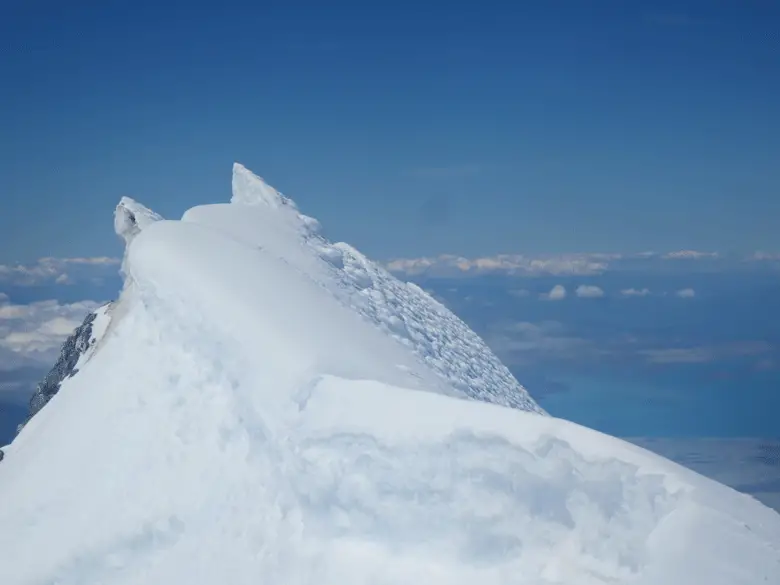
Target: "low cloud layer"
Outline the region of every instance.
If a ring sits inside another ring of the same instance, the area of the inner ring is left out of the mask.
[[[581,285],[576,288],[575,293],[577,297],[584,298],[599,298],[603,297],[605,293],[600,287],[591,285]]]
[[[647,288],[638,289],[634,288],[629,288],[627,289],[622,289],[620,292],[621,295],[625,297],[644,297],[650,295],[651,291]]]
[[[102,256],[95,257],[56,258],[52,257],[42,258],[31,264],[0,264],[0,283],[15,286],[34,286],[44,284],[59,284],[63,285],[72,284],[77,281],[100,279],[117,273],[120,260],[116,258]]]
[[[542,296],[544,298],[548,300],[555,301],[566,299],[567,293],[566,288],[561,285],[555,285],[550,291]]]
[[[52,365],[62,344],[74,329],[80,325],[87,313],[101,304],[95,301],[87,300],[74,303],[61,304],[55,300],[49,300],[23,305],[10,303],[5,295],[0,292],[0,369],[7,370],[39,364]]]
[[[690,260],[713,259],[719,258],[721,256],[716,252],[704,252],[692,250],[682,250],[667,253],[662,255],[661,258],[667,260]]]
[[[596,275],[604,272],[608,266],[606,260],[598,255],[529,256],[514,254],[504,254],[487,257],[470,258],[447,254],[434,257],[426,257],[392,260],[386,264],[387,269],[395,273],[411,276],[416,275],[439,276],[475,276],[489,274],[502,274],[520,276],[564,275]]]
[[[691,250],[680,250],[665,253],[645,252],[632,254],[612,253],[585,253],[528,255],[524,254],[500,254],[492,256],[468,257],[449,254],[412,258],[400,258],[386,262],[387,269],[394,273],[409,276],[450,277],[470,277],[494,274],[523,277],[560,276],[595,276],[609,271],[634,270],[663,271],[728,270],[739,266],[752,265],[756,267],[780,265],[780,253],[757,252],[744,257],[731,257],[714,252]]]

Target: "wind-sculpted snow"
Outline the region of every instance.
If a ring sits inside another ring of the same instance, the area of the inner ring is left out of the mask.
[[[430,368],[449,382],[455,389],[472,398],[535,412],[543,412],[479,337],[449,310],[413,283],[403,283],[347,244],[337,243],[325,249],[324,257],[338,268],[337,275],[345,290],[350,291],[350,302],[354,307],[388,334],[413,350]]]
[[[114,226],[116,233],[124,239],[127,244],[131,239],[147,226],[162,219],[160,215],[152,211],[129,197],[122,197],[115,211]]]
[[[780,516],[752,499],[630,444],[555,418],[507,406],[509,383],[473,334],[422,292],[389,279],[347,246],[326,244],[308,220],[274,191],[262,190],[260,197],[192,209],[179,221],[153,220],[129,239],[124,268],[128,280],[97,348],[57,396],[35,416],[10,445],[0,469],[0,573],[2,585],[150,584],[247,585],[535,584],[748,585],[780,582]]]
[[[303,273],[350,310],[358,312],[371,324],[412,352],[427,370],[441,378],[436,384],[440,391],[541,413],[541,409],[477,335],[450,311],[414,284],[402,282],[345,243],[332,244],[320,236],[316,220],[301,214],[293,202],[279,193],[241,165],[236,164],[233,170],[233,205],[213,205],[194,208],[186,212],[182,220],[219,229],[281,259]]]

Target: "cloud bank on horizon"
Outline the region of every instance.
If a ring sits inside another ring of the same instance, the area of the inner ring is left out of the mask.
[[[562,300],[566,298],[567,294],[567,291],[565,287],[559,284],[553,287],[549,292],[541,295],[540,298],[552,301]]]
[[[103,303],[90,300],[71,303],[61,303],[56,300],[50,300],[21,304],[12,303],[6,294],[0,292],[0,369],[11,369],[25,366],[52,365],[63,342],[72,331],[81,324],[86,314]]]
[[[90,291],[111,278],[118,279],[120,260],[113,256],[67,258],[45,257],[29,264],[0,264],[0,368],[8,369],[51,363],[64,340],[81,321],[86,313],[100,304],[94,298],[104,293],[89,295]],[[471,259],[448,255],[438,257],[391,261],[386,266],[390,271],[411,276],[425,276],[443,269],[454,269],[455,274],[471,276],[487,274],[533,276],[546,275],[593,275],[602,273],[627,256],[619,254],[574,254],[559,256],[540,256],[508,255]],[[564,285],[556,284],[546,292],[538,295],[541,300],[559,301],[572,297],[588,299],[603,297],[608,294],[602,287],[583,283],[571,288],[571,295]],[[15,287],[17,291],[35,287],[47,287],[50,297],[30,302],[10,297],[5,293]],[[717,258],[717,254],[687,251],[657,256],[666,259],[691,259],[695,260]],[[77,283],[83,285],[84,294],[66,302],[59,293],[74,288]],[[619,293],[624,296],[643,296],[651,294],[648,289],[627,289]],[[685,288],[673,293],[682,298],[695,297],[693,289]],[[529,297],[531,293],[524,289],[515,289],[513,293],[517,298]],[[759,260],[774,260],[774,256],[764,254]]]
[[[597,286],[591,285],[581,285],[576,288],[575,293],[577,297],[584,298],[602,298],[605,294],[603,289]]]
[[[585,305],[601,306],[599,299],[621,299],[666,298],[675,303],[702,303],[709,293],[706,284],[686,277],[703,267],[714,272],[750,268],[772,271],[780,267],[780,254],[761,252],[735,259],[716,252],[681,250],[665,253],[529,255],[511,254],[474,258],[451,255],[394,260],[384,264],[390,271],[413,280],[441,276],[460,278],[465,282],[483,276],[528,278],[522,285],[507,283],[507,295],[521,303],[537,302],[551,307],[580,306],[585,311]],[[120,259],[108,256],[66,258],[46,257],[29,264],[0,264],[0,370],[49,366],[55,358],[61,344],[87,313],[100,303],[94,299],[110,300],[120,287],[119,269]],[[684,348],[670,348],[662,343],[659,347],[641,347],[647,352],[635,354],[650,363],[695,363],[734,353],[728,347],[704,348],[695,345]],[[579,355],[586,355],[590,344],[579,342],[571,346],[572,335],[565,335],[566,343],[548,341],[559,334],[546,331],[533,333],[535,342],[543,338],[548,355],[550,348],[575,347]],[[506,331],[498,336],[499,346],[514,347],[519,334],[522,347],[530,348],[529,331],[514,331],[512,343],[505,343]],[[641,278],[656,273],[662,274],[670,268],[673,273],[684,276],[675,281]],[[627,276],[613,282],[597,277],[626,270]],[[467,301],[472,298],[469,293],[460,300]],[[25,291],[34,291],[36,295],[27,295]]]
[[[69,285],[81,281],[90,281],[96,283],[107,276],[115,275],[118,271],[121,259],[105,256],[94,257],[75,257],[67,258],[47,257],[41,258],[34,263],[20,264],[0,264],[0,285],[27,286],[34,286],[45,284]]]
[[[736,257],[715,252],[707,252],[692,250],[681,250],[664,253],[648,252],[626,254],[622,253],[582,253],[537,255],[521,254],[502,254],[472,258],[451,254],[413,258],[397,258],[386,263],[386,268],[394,273],[409,276],[444,277],[470,277],[490,275],[501,275],[521,277],[556,276],[596,276],[606,272],[630,269],[691,271],[704,269],[715,270],[755,267],[761,268],[780,269],[780,253],[755,252],[747,256]]]
[[[384,263],[385,268],[394,274],[409,277],[471,277],[493,275],[524,277],[553,276],[595,276],[611,271],[630,269],[693,271],[702,268],[717,270],[752,267],[772,269],[780,269],[780,253],[758,251],[744,257],[734,257],[715,252],[681,250],[664,253],[649,252],[633,253],[591,253],[581,252],[566,254],[499,254],[491,256],[467,257],[453,254],[393,259]],[[32,263],[0,264],[0,285],[33,286],[44,284],[73,284],[77,282],[98,282],[107,277],[117,275],[121,259],[107,256],[89,257],[43,257]],[[625,289],[624,296],[644,296],[651,292],[645,289],[635,290]]]

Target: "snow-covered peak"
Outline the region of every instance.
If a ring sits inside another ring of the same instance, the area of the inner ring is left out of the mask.
[[[163,219],[161,216],[129,197],[124,196],[120,201],[116,208],[114,216],[114,228],[117,234],[123,238],[127,244],[142,230],[152,223]]]
[[[320,228],[318,220],[300,213],[294,201],[283,195],[271,186],[262,178],[252,172],[237,161],[233,166],[232,187],[232,194],[231,203],[242,206],[267,207],[279,214],[278,220],[283,217],[288,221],[295,223],[307,234],[316,234]]]
[[[266,205],[273,208],[277,208],[282,205],[294,205],[291,201],[265,182],[262,178],[253,173],[240,163],[236,162],[233,166],[232,187],[232,197],[231,202],[246,205]]]
[[[300,213],[294,202],[281,194],[239,163],[235,163],[233,169],[233,196],[229,205],[219,204],[194,207],[185,213],[181,221],[217,230],[279,259],[318,285],[319,292],[335,300],[337,305],[361,316],[364,325],[380,332],[382,337],[396,342],[395,351],[413,355],[414,364],[407,366],[428,388],[446,394],[463,396],[540,413],[544,412],[479,337],[460,319],[416,285],[400,281],[346,243],[332,243],[318,234],[318,221]],[[313,324],[322,318],[312,317],[301,334],[309,345],[317,336]],[[334,352],[332,337],[329,332],[317,353],[324,355]],[[296,309],[296,316],[288,319],[291,324],[307,307]]]
[[[128,240],[123,270],[129,283],[104,319],[90,319],[73,341],[84,353],[67,352],[52,386],[58,389],[14,439],[0,465],[0,570],[2,585],[72,584],[137,585],[155,583],[252,585],[534,584],[745,585],[780,582],[780,516],[751,499],[628,443],[540,413],[538,406],[472,330],[417,286],[399,281],[347,244],[330,242],[310,231],[299,212],[241,167],[234,176],[234,202],[190,208],[179,221],[164,220],[133,201],[123,199],[117,211],[118,232]]]

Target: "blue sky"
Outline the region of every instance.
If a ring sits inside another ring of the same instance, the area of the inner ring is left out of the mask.
[[[162,214],[174,217],[193,204],[228,198],[230,164],[238,159],[298,201],[304,211],[320,219],[331,236],[353,243],[371,256],[386,258],[442,254],[540,253],[698,249],[747,254],[755,250],[780,251],[780,75],[779,4],[761,0],[646,2],[618,0],[535,2],[219,2],[62,2],[14,0],[0,7],[0,129],[0,263],[35,262],[42,257],[116,256],[119,250],[109,217],[120,195],[131,195]]]

